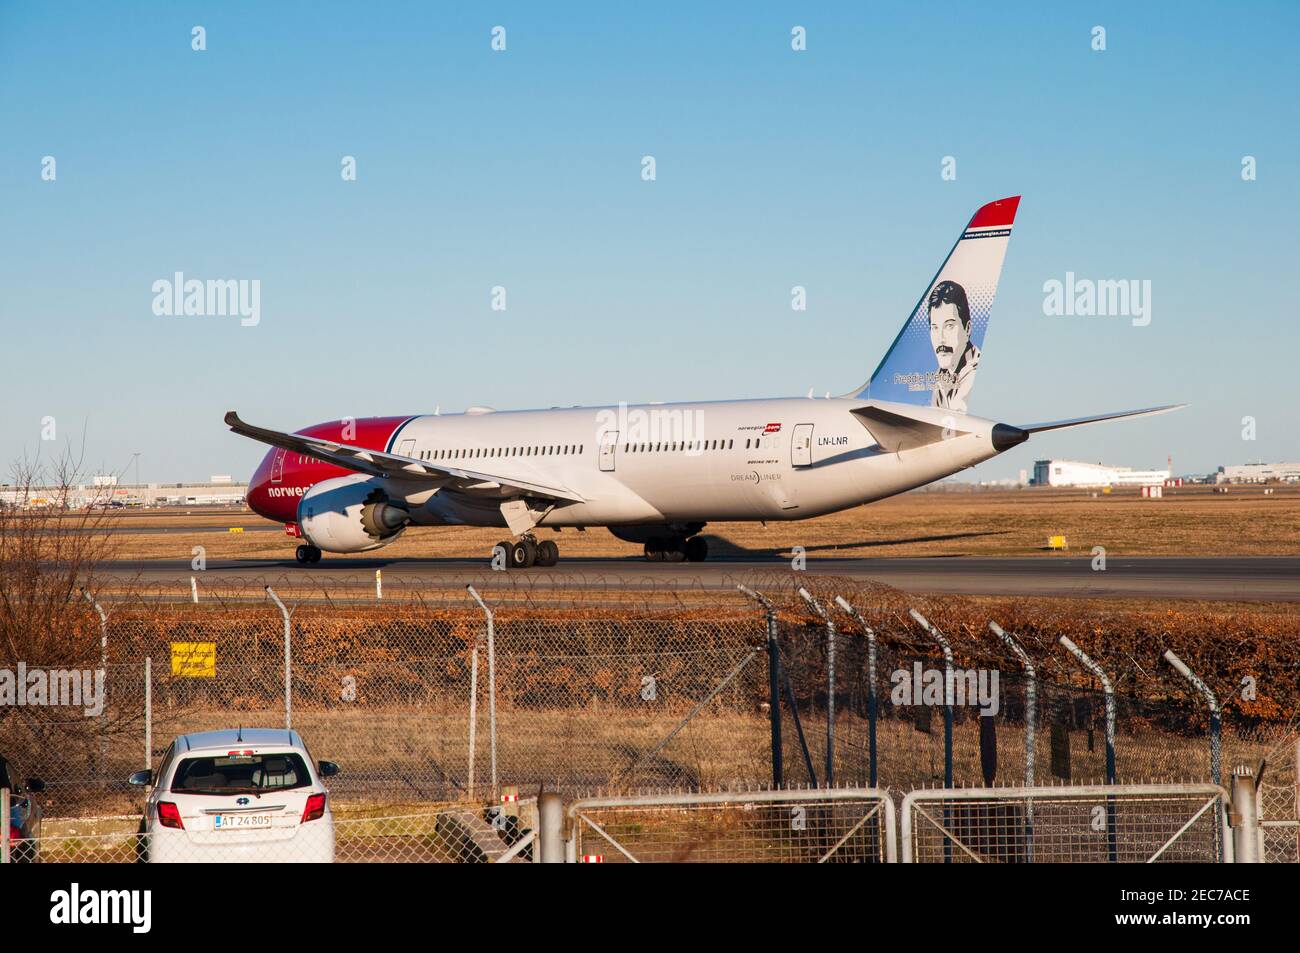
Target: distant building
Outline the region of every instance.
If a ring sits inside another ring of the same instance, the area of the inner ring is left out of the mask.
[[[1163,485],[1172,473],[1169,469],[1159,469],[1137,470],[1132,468],[1065,460],[1041,460],[1035,462],[1033,484],[1037,486],[1067,486],[1090,487]]]
[[[48,506],[64,500],[72,507],[82,507],[94,504],[127,507],[179,505],[237,505],[243,503],[248,489],[246,484],[219,483],[124,485],[113,482],[100,482],[98,477],[90,484],[81,484],[64,489],[53,486],[0,486],[0,505],[17,506]]]
[[[1215,483],[1260,483],[1273,481],[1290,482],[1300,482],[1300,463],[1278,463],[1272,464],[1257,463],[1251,464],[1226,466],[1220,467],[1215,477]]]

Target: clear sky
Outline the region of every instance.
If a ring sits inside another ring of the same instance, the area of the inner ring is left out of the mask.
[[[973,471],[977,479],[1009,477],[1047,455],[1153,467],[1172,454],[1177,472],[1207,471],[1226,463],[1300,458],[1300,401],[1292,358],[1300,353],[1300,298],[1295,233],[1300,205],[1300,5],[1293,3],[881,4],[684,4],[29,3],[0,3],[0,295],[0,463],[41,449],[41,418],[55,417],[59,442],[86,440],[86,463],[121,471],[137,450],[146,482],[249,474],[262,449],[224,430],[224,410],[281,430],[341,416],[645,401],[844,393],[866,381],[974,208],[996,197],[1023,194],[969,409],[1014,424],[1184,400],[1193,406],[1175,416],[1047,434]],[[261,281],[260,323],[244,328],[236,317],[155,316],[152,284],[173,276]],[[1065,277],[1151,281],[1151,319],[1044,315],[1044,284]],[[792,286],[807,288],[807,311],[791,310]],[[807,50],[791,50],[793,26],[806,27]],[[492,287],[506,288],[506,311],[491,310]],[[1242,157],[1255,156],[1257,179],[1242,181]],[[495,25],[506,27],[506,51],[490,49]],[[356,157],[356,181],[341,178],[343,156]],[[191,49],[194,25],[206,29],[206,51]],[[644,155],[656,158],[656,181],[642,180]],[[956,159],[956,180],[940,177],[944,156]],[[1245,416],[1255,417],[1257,440],[1241,439]],[[1093,50],[1093,27],[1105,27],[1106,50]]]

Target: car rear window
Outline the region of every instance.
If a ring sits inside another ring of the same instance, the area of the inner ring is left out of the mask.
[[[308,786],[313,782],[303,758],[297,752],[266,754],[235,754],[193,757],[182,760],[178,766],[170,789],[177,793],[211,794],[255,793],[272,790],[284,790]]]

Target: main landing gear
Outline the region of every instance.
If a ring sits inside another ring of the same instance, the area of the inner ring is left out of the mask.
[[[319,562],[322,556],[322,551],[316,546],[309,544],[301,544],[297,547],[295,555],[297,562],[301,565],[311,565]]]
[[[707,542],[703,537],[695,536],[690,538],[674,537],[655,537],[646,542],[644,548],[645,558],[650,561],[678,562],[683,561],[701,562],[707,559],[708,551]]]
[[[526,569],[534,566],[548,568],[556,565],[559,557],[558,546],[551,540],[538,541],[532,535],[526,535],[515,541],[502,541],[493,550],[494,567],[500,559],[506,569]]]

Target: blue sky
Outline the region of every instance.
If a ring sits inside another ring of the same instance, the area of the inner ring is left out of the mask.
[[[1300,402],[1291,358],[1300,353],[1300,297],[1295,293],[1300,107],[1299,7],[1293,4],[757,4],[699,11],[694,5],[221,3],[3,4],[0,8],[0,320],[2,332],[0,463],[40,449],[41,418],[54,416],[60,441],[86,439],[86,464],[120,471],[137,450],[147,482],[248,474],[262,452],[222,427],[224,410],[284,430],[339,416],[619,402],[843,393],[865,382],[973,209],[992,198],[1023,194],[970,410],[1015,424],[1183,400],[1194,406],[1174,416],[1045,435],[975,470],[976,478],[1005,478],[1049,455],[1152,467],[1171,454],[1180,473],[1232,462],[1300,458]],[[1124,317],[1045,317],[1043,283],[1066,275],[1152,281],[1152,323],[1139,329]],[[180,270],[188,277],[260,279],[262,320],[155,316],[151,284]],[[808,310],[791,311],[791,286],[807,287]],[[492,26],[506,27],[507,51],[489,49]],[[790,50],[792,26],[807,28],[807,51]],[[1241,181],[1244,155],[1257,157],[1258,180]],[[340,178],[342,156],[356,156],[357,181]],[[490,310],[495,285],[507,288],[507,311]],[[656,157],[657,181],[640,178],[645,154]],[[207,50],[191,50],[192,26],[205,27]],[[956,157],[956,181],[940,178],[943,156]],[[1257,440],[1242,441],[1242,417],[1256,418]],[[1106,27],[1106,51],[1091,49],[1093,26]],[[40,178],[45,155],[56,157],[57,180]]]

